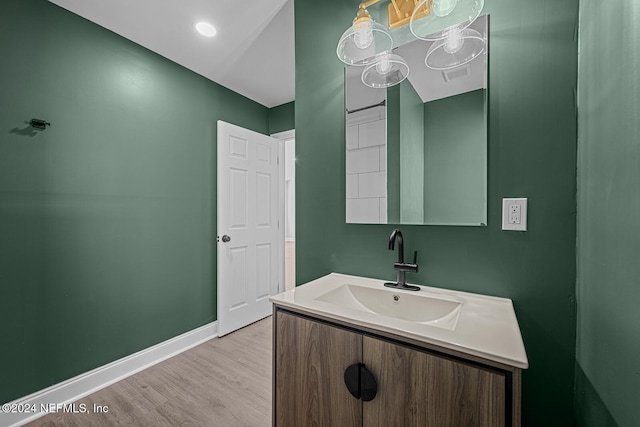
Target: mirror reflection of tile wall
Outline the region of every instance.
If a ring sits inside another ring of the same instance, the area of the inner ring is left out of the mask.
[[[386,160],[386,110],[384,106],[380,106],[361,111],[348,114],[347,124],[346,181],[346,223],[387,223],[387,183]]]

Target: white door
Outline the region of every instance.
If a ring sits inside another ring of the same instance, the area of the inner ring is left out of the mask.
[[[278,176],[278,143],[276,139],[218,120],[218,192],[217,196],[218,242],[218,318],[219,336],[224,335],[270,315],[273,310],[268,298],[278,292],[280,271],[281,245],[279,241],[278,220],[279,185]]]

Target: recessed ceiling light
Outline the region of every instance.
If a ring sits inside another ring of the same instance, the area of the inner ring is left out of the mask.
[[[215,36],[217,32],[216,28],[212,25],[206,22],[198,22],[195,26],[196,30],[202,35],[207,37],[211,37]]]

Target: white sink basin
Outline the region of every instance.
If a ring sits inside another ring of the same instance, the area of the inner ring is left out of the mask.
[[[454,330],[460,313],[461,303],[457,301],[433,297],[420,292],[399,292],[393,289],[385,288],[377,289],[349,284],[344,284],[314,299],[315,300],[346,308],[372,313],[392,318],[425,324]]]
[[[528,361],[511,299],[495,297],[424,286],[417,292],[385,288],[384,280],[332,273],[270,298],[278,308],[291,310],[304,314],[314,315],[346,325],[365,328],[438,346],[516,367],[528,368]]]

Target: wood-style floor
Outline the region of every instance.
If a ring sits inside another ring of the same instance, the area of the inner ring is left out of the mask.
[[[272,368],[272,321],[270,317],[221,338],[215,338],[75,402],[77,407],[84,402],[89,413],[84,414],[49,414],[32,422],[27,426],[100,426],[201,426],[206,427],[267,426],[271,424]],[[108,406],[108,413],[91,413],[95,405]]]

